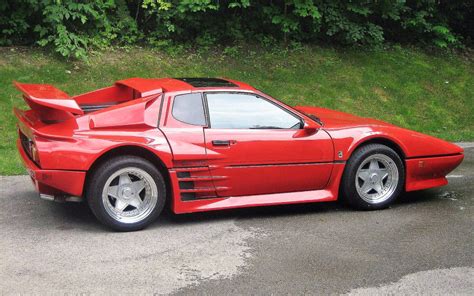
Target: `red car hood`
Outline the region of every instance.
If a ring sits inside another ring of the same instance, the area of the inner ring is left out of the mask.
[[[295,109],[299,111],[309,115],[313,115],[319,117],[324,125],[324,129],[335,129],[355,127],[359,126],[376,125],[393,126],[390,124],[379,120],[368,118],[360,117],[347,113],[318,107],[296,106]]]
[[[298,106],[294,109],[309,115],[314,115],[320,118],[323,124],[323,129],[327,131],[335,141],[335,145],[357,145],[358,142],[371,137],[381,137],[392,141],[401,147],[407,157],[415,157],[441,155],[447,155],[463,153],[463,149],[456,145],[440,139],[414,131],[406,129],[381,121],[374,119],[360,117],[346,113],[318,107],[308,107]],[[342,146],[336,149],[344,150]]]

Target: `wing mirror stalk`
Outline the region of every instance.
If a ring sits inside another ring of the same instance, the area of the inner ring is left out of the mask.
[[[303,128],[298,130],[293,136],[293,138],[297,138],[310,136],[314,134],[319,130],[320,127],[321,126],[311,121],[304,121],[304,123]]]

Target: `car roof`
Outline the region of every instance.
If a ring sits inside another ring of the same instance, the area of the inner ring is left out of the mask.
[[[234,80],[222,78],[161,78],[157,79],[143,78],[131,78],[117,81],[116,84],[129,87],[143,94],[147,93],[150,94],[161,92],[190,91],[210,89],[214,90],[221,89],[251,90],[255,91],[255,88],[245,83]]]

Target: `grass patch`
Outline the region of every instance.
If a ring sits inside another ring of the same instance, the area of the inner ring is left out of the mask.
[[[282,49],[269,51],[259,48],[241,48],[230,57],[218,52],[167,54],[149,49],[114,50],[92,56],[89,63],[64,61],[37,49],[23,48],[0,48],[0,176],[25,173],[16,151],[15,142],[17,135],[12,107],[25,105],[20,94],[12,85],[13,80],[29,83],[49,83],[73,95],[110,85],[116,80],[133,77],[226,77],[246,82],[291,105],[309,105],[325,107],[383,120],[404,127],[452,141],[474,140],[474,59],[456,55],[431,54],[414,49],[400,48],[382,51],[368,51],[352,49],[334,49],[315,47],[305,47],[292,51]]]

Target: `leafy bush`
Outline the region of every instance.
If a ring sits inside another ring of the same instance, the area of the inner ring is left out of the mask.
[[[432,45],[443,48],[472,43],[474,31],[474,1],[422,0],[417,1],[399,0],[381,0],[377,1],[359,0],[284,0],[262,1],[238,0],[96,0],[3,0],[0,4],[0,45],[35,44],[52,47],[57,52],[66,57],[86,58],[88,50],[92,48],[102,49],[112,45],[125,45],[143,43],[161,47],[173,44],[184,44],[207,49],[217,44],[232,45],[241,42],[259,42],[266,45],[282,42],[289,45],[293,42],[308,43],[332,43],[346,45],[378,46],[388,42]]]

